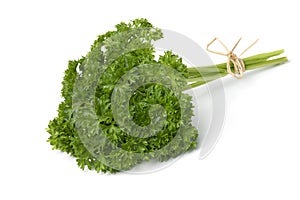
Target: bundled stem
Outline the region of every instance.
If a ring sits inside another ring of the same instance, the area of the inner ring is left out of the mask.
[[[211,65],[213,66],[199,67],[194,67],[188,68],[188,80],[189,84],[187,89],[194,88],[196,87],[225,76],[228,74],[227,71],[227,63],[221,63],[223,64]],[[259,54],[243,59],[244,62],[246,67],[246,71],[260,68],[282,64],[288,61],[287,57],[271,58],[280,55],[285,51],[283,50],[278,50],[276,51]]]

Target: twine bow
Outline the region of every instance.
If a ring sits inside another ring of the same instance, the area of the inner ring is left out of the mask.
[[[245,66],[244,62],[240,57],[254,45],[257,43],[258,39],[254,42],[247,48],[238,56],[233,52],[241,40],[242,38],[239,39],[231,50],[229,51],[227,47],[219,39],[215,37],[207,46],[207,51],[220,55],[226,56],[228,57],[227,66],[227,73],[230,74],[236,78],[240,79],[241,78],[243,77],[245,70]],[[224,53],[210,50],[209,47],[216,41],[217,41],[226,49],[227,53]],[[231,62],[233,63],[234,71],[235,72],[232,72],[230,64]]]

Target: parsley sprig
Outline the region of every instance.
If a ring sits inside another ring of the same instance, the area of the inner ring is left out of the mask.
[[[166,52],[156,60],[154,55],[155,50],[151,42],[163,38],[161,30],[155,27],[145,19],[137,19],[127,23],[116,24],[116,30],[98,36],[87,55],[77,60],[69,61],[62,84],[62,95],[63,99],[58,108],[58,116],[49,122],[47,131],[50,135],[48,142],[56,149],[65,152],[76,158],[79,168],[113,173],[130,169],[141,162],[153,159],[165,162],[197,147],[198,130],[190,123],[193,115],[192,97],[182,91],[193,88],[227,75],[225,63],[214,66],[188,68],[182,61],[182,58],[170,51]],[[280,50],[243,59],[248,70],[281,64],[287,61],[286,57],[272,59],[272,57],[282,54],[284,50]],[[146,84],[140,86],[136,83],[145,77],[140,74],[146,74],[152,79]],[[152,120],[161,125],[157,132],[145,127],[151,127]],[[140,128],[124,128],[129,120],[133,121]],[[123,106],[128,106],[128,113],[120,112],[115,114],[113,107],[117,110]],[[122,97],[128,96],[126,87],[135,88],[128,99]],[[88,90],[93,92],[92,98],[84,99]],[[156,83],[152,81],[168,80],[169,82]],[[90,117],[96,115],[95,119]],[[119,120],[115,120],[117,115]]]

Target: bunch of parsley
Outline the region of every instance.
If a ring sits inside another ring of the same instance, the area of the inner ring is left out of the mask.
[[[49,122],[47,131],[50,135],[48,142],[56,149],[65,152],[76,158],[79,168],[113,173],[130,169],[141,162],[153,159],[160,161],[166,161],[196,148],[197,144],[198,130],[190,124],[193,113],[192,97],[182,92],[191,87],[196,87],[207,82],[226,75],[226,64],[221,64],[213,67],[195,68],[189,68],[183,63],[181,58],[168,50],[156,60],[154,55],[155,50],[151,42],[162,38],[162,33],[160,29],[156,28],[145,19],[137,19],[127,23],[116,24],[116,31],[110,31],[102,35],[98,36],[87,55],[78,60],[69,61],[62,84],[63,86],[61,91],[63,99],[58,108],[58,116]],[[279,55],[283,51],[277,51],[266,54],[262,54],[244,60],[248,68],[252,69],[268,65],[280,64],[286,61],[286,58],[268,60],[271,56]],[[125,129],[119,125],[131,119],[137,126],[146,127],[150,125],[154,119],[161,122],[161,129],[153,134],[150,129],[144,133],[132,134],[137,131],[133,129]],[[143,85],[137,85],[134,80],[143,79],[142,74],[148,74],[158,80],[168,76],[170,85],[159,84],[153,81]],[[126,83],[130,87],[135,88],[127,102],[121,98],[128,95],[120,82],[126,76]],[[113,108],[117,109],[113,98],[114,94],[118,98],[117,107],[128,106],[128,113],[114,113]],[[149,112],[151,109],[158,113],[158,117],[150,116]],[[160,113],[160,108],[151,106],[158,104],[163,107],[164,111]],[[90,100],[83,95],[93,91]],[[115,115],[120,115],[117,121]],[[172,89],[176,84],[176,90]],[[173,70],[168,70],[166,66]],[[164,116],[163,120],[159,116]]]

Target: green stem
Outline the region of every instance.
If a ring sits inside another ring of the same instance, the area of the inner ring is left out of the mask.
[[[221,63],[223,64],[211,65],[213,66],[200,67],[196,67],[188,68],[188,79],[187,79],[189,83],[187,88],[185,88],[185,90],[197,87],[206,83],[223,77],[227,75],[227,63]],[[244,63],[245,63],[246,71],[250,70],[257,69],[269,66],[274,66],[282,64],[288,61],[287,57],[283,57],[272,59],[269,58],[282,54],[285,50],[278,50],[272,52],[260,54],[243,59]]]
[[[245,66],[256,63],[259,63],[267,60],[272,57],[277,56],[285,52],[283,51],[285,50],[276,50],[278,51],[274,51],[266,53],[259,54],[249,57],[243,59]],[[227,63],[223,63],[219,64],[205,67],[195,67],[188,68],[188,72],[191,73],[199,73],[200,70],[202,73],[202,68],[204,69],[207,68],[213,68],[221,70],[226,70],[227,66]]]

